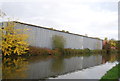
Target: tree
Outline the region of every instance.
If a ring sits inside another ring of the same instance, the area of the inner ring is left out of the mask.
[[[25,54],[28,49],[28,44],[25,40],[27,39],[28,35],[22,33],[22,31],[25,31],[27,29],[21,30],[23,29],[16,29],[15,26],[16,24],[13,22],[8,22],[4,23],[6,25],[4,26],[5,25],[1,25],[5,27],[1,27],[0,31],[1,31],[2,34],[1,39],[2,37],[1,42],[2,42],[0,46],[1,46],[2,53],[4,56],[9,55],[20,55]]]
[[[28,49],[28,44],[25,40],[27,39],[28,35],[22,33],[22,31],[26,31],[28,29],[16,29],[15,26],[16,24],[13,22],[7,21],[9,22],[4,22],[0,23],[1,24],[0,27],[0,49],[2,52],[3,56],[16,54],[17,55],[25,54]],[[5,15],[6,17],[6,14],[0,10],[0,16],[2,19]]]
[[[55,35],[52,37],[53,49],[59,48],[57,49],[63,49],[65,44],[65,40],[63,36]]]
[[[116,48],[117,48],[117,41],[113,39],[111,39],[110,41],[109,39],[110,46]]]
[[[108,54],[110,51],[110,44],[107,37],[103,40],[103,50],[104,48],[107,52]]]
[[[108,38],[106,36],[104,40],[106,40],[107,42]]]
[[[62,32],[65,32],[65,30],[62,30]]]
[[[0,17],[3,17],[7,15],[3,12],[2,11],[1,9],[0,11]]]
[[[118,40],[117,43],[116,48],[117,46],[117,50],[119,51],[120,54],[120,40]]]

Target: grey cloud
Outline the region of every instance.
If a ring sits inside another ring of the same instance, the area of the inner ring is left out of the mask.
[[[98,16],[94,14],[94,12],[101,13],[101,11],[104,11],[109,13],[116,12],[117,14],[117,3],[113,2],[91,2],[93,3],[87,2],[82,2],[79,0],[40,0],[40,2],[8,2],[2,3],[2,10],[7,14],[10,16],[17,17],[19,18],[19,20],[31,23],[37,24],[42,26],[51,27],[58,29],[64,29],[74,33],[85,34],[103,37],[105,36],[100,36],[106,34],[104,31],[117,31],[117,23],[114,22],[117,22],[116,19],[113,21],[108,21],[108,23],[103,23],[104,21],[103,22],[96,20],[98,21],[93,20]],[[111,37],[115,38],[117,34],[115,33],[112,34],[114,35],[106,35]],[[86,8],[82,8],[82,6],[84,7],[88,7]],[[105,19],[103,15],[103,21]],[[97,30],[102,31],[104,32],[98,32],[99,31]],[[89,9],[89,11],[86,10]],[[100,15],[101,16],[102,18],[102,15]],[[90,17],[93,16],[95,17]],[[110,18],[112,18],[111,16]]]

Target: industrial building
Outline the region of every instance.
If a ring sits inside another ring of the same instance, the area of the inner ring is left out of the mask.
[[[24,29],[28,29],[30,30],[23,33],[30,35],[29,36],[28,41],[29,45],[43,48],[47,48],[52,49],[52,38],[54,35],[63,36],[66,42],[65,44],[65,48],[78,49],[83,49],[88,48],[92,50],[95,49],[102,49],[102,40],[97,38],[85,36],[77,34],[66,32],[61,31],[52,29],[39,26],[34,25],[21,22],[15,21],[12,22],[16,23],[15,28]]]

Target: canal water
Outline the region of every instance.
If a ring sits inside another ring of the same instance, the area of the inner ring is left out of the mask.
[[[74,55],[58,56],[54,57],[50,56],[35,56],[28,58],[19,57],[13,58],[3,58],[2,65],[2,78],[5,79],[99,79],[110,69],[118,63],[118,58],[117,60],[118,55],[116,54],[92,54],[78,55],[72,54]]]

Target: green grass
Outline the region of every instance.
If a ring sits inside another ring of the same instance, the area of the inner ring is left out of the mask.
[[[100,81],[120,81],[118,80],[120,77],[120,64],[119,64],[115,66],[111,69],[102,77]]]

